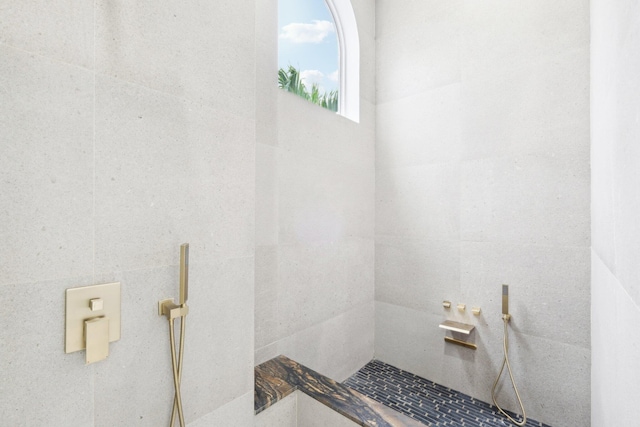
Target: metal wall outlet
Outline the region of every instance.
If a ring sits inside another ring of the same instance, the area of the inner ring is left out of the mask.
[[[120,340],[121,295],[119,282],[66,289],[66,296],[65,354],[86,349],[88,342],[90,347],[86,359],[87,364],[106,358],[108,354],[108,343]]]

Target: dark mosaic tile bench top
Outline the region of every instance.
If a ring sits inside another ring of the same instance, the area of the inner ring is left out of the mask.
[[[492,405],[402,370],[377,360],[373,360],[351,377],[346,380],[344,384],[420,422],[432,427],[497,427],[514,426]],[[524,427],[549,427],[551,426],[529,419]],[[516,420],[522,419],[507,411]]]
[[[316,372],[284,356],[279,356],[255,367],[254,408],[256,415],[298,389],[299,390],[358,424],[365,427],[425,427],[421,423],[386,406],[346,386]]]

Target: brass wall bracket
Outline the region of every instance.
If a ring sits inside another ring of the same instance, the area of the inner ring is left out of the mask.
[[[462,346],[470,349],[477,350],[477,345],[464,341],[458,340],[454,338],[447,336],[444,337],[445,342],[446,342]]]

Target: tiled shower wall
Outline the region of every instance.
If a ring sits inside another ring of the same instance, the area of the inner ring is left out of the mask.
[[[381,360],[486,401],[502,360],[501,283],[511,284],[511,362],[528,414],[533,418],[551,425],[581,427],[590,424],[590,313],[589,24],[588,0],[519,2],[502,1],[378,0],[376,14],[377,127],[376,138],[376,309],[375,356]],[[437,326],[446,317],[476,325],[474,340],[479,348],[475,351],[443,343],[444,331]],[[511,390],[505,383],[498,397],[509,409],[517,409]],[[468,304],[465,314],[443,310],[442,300]],[[471,306],[480,306],[483,314],[475,318],[470,312]]]
[[[635,1],[616,1],[592,0],[592,113],[592,336],[591,404],[592,426],[637,425],[634,408],[640,395],[640,369],[638,362],[640,351],[640,267],[638,263],[640,256],[638,213],[640,209],[640,144],[640,52],[640,4]]]
[[[0,373],[0,424],[15,426],[167,426],[173,398],[167,322],[157,315],[157,300],[178,295],[179,244],[191,243],[190,304],[182,385],[186,419],[190,426],[253,426],[253,345],[255,160],[255,2],[251,0],[220,0],[190,4],[173,0],[28,1],[8,0],[0,7],[0,278]],[[64,354],[64,289],[110,281],[122,282],[122,340],[111,344],[109,359],[85,367],[84,352]]]
[[[375,4],[368,0],[351,0],[357,22],[360,41],[360,122],[356,123],[277,88],[277,0],[258,1],[256,16],[257,59],[256,244],[256,305],[255,364],[282,353],[336,380],[344,380],[373,357],[374,279],[374,209],[375,55]]]

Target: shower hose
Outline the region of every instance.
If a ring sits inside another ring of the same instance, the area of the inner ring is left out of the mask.
[[[508,323],[510,319],[510,315],[505,313],[502,317],[504,324],[503,344],[504,356],[501,368],[493,385],[491,393],[494,404],[503,415],[513,423],[518,426],[525,426],[527,420],[525,410],[520,396],[515,383],[508,357]],[[506,364],[513,388],[522,412],[522,421],[517,421],[505,412],[498,404],[495,395],[495,390]]]
[[[185,427],[180,388],[184,347],[185,325],[185,316],[180,317],[180,336],[179,355],[177,358],[176,351],[174,325],[174,318],[169,318],[169,326],[172,366],[175,392],[174,401],[171,416],[171,421],[170,426],[173,427],[176,413],[176,410],[181,427]]]

